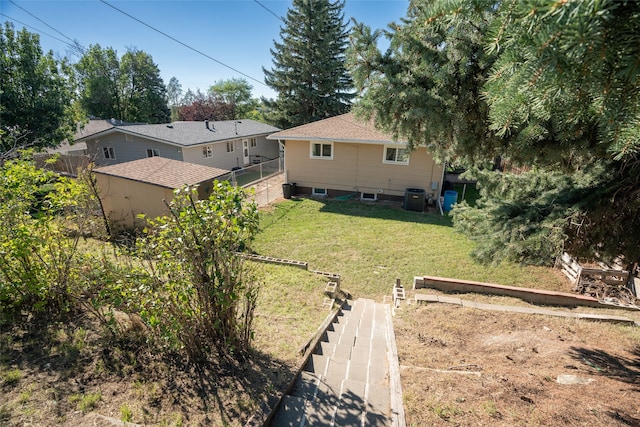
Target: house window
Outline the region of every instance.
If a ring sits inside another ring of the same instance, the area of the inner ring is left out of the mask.
[[[104,159],[116,159],[114,147],[103,147],[103,153]]]
[[[377,194],[373,193],[366,193],[362,192],[361,195],[361,200],[374,201],[378,200],[377,199]]]
[[[234,141],[230,141],[226,143],[227,148],[227,152],[233,152],[234,150]]]
[[[202,147],[202,152],[203,158],[209,158],[213,157],[213,150],[211,145],[207,145]]]
[[[327,189],[325,188],[315,188],[315,186],[312,190],[312,195],[315,196],[326,196],[327,194]]]
[[[311,150],[310,157],[313,158],[326,159],[330,160],[333,159],[333,143],[311,143]]]
[[[157,149],[146,149],[147,158],[148,157],[152,157],[159,156],[159,150]]]
[[[407,165],[409,162],[409,151],[405,148],[393,147],[389,146],[385,146],[384,154],[383,163],[394,164],[402,164]]]
[[[251,138],[250,143],[251,147],[257,147],[257,142],[256,138]]]

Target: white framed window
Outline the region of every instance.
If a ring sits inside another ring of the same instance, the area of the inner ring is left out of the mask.
[[[155,149],[146,149],[147,158],[148,157],[152,157],[159,156],[159,150],[154,148]]]
[[[384,146],[384,152],[383,163],[390,164],[399,164],[408,165],[409,161],[409,151],[405,148],[394,146]]]
[[[213,150],[211,145],[207,145],[202,147],[202,154],[203,158],[209,158],[213,157]]]
[[[310,158],[333,160],[333,142],[325,143],[318,143],[312,142],[310,148]]]
[[[252,138],[251,137],[250,142],[251,147],[257,147],[257,140],[256,138]]]
[[[116,159],[114,147],[102,147],[104,160],[105,159]]]
[[[228,152],[233,152],[235,150],[235,146],[234,141],[230,141],[226,143],[227,151]]]
[[[314,187],[312,190],[312,195],[315,196],[326,196],[327,194],[327,189],[325,188],[318,188]]]
[[[361,195],[361,200],[372,201],[376,201],[377,199],[377,194],[375,193],[368,193],[362,192]]]

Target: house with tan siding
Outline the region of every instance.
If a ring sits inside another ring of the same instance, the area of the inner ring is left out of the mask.
[[[168,211],[165,202],[170,202],[174,196],[174,190],[189,185],[198,185],[198,198],[205,199],[211,194],[214,180],[228,173],[230,171],[181,161],[154,156],[129,162],[115,164],[94,169],[99,194],[105,214],[108,218],[114,230],[131,229],[145,226],[145,221],[138,218],[138,214],[144,214],[150,218],[166,215]]]
[[[85,143],[87,153],[97,166],[113,165],[149,157],[162,157],[216,168],[227,169],[240,168],[278,158],[280,154],[278,142],[266,139],[266,136],[280,129],[254,120],[244,120],[212,121],[197,122],[191,121],[180,121],[167,124],[137,124],[125,123],[114,120],[108,121],[109,126],[96,132],[86,132],[74,140],[75,144]]]
[[[278,142],[284,146],[285,156],[284,164],[287,182],[295,184],[296,193],[315,196],[349,196],[366,200],[404,200],[408,189],[424,191],[425,201],[438,200],[442,187],[444,169],[442,164],[437,163],[425,147],[419,147],[409,153],[406,141],[396,141],[389,135],[376,129],[373,122],[360,122],[352,113],[348,113],[271,134],[267,138]]]

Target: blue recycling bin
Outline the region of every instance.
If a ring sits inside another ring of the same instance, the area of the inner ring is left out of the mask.
[[[444,197],[443,210],[447,212],[451,211],[453,206],[457,201],[458,195],[458,191],[448,190],[444,192]]]

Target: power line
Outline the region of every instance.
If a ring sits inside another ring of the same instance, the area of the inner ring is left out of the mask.
[[[77,42],[66,35],[50,25],[46,22],[34,15],[30,12],[19,5],[14,1],[13,0],[9,0],[12,4],[22,10],[26,13],[56,32],[74,44]]]
[[[73,45],[68,42],[57,37],[47,33],[41,30],[9,16],[1,12],[0,11],[0,15],[3,16],[11,21],[18,23],[39,33],[43,35],[45,35],[63,43],[74,49],[75,45]]]
[[[151,29],[181,45],[213,61],[235,72],[264,86],[268,86],[265,83],[239,70],[228,65],[193,47],[181,41],[158,29],[148,24],[111,4],[104,0],[99,1],[119,12],[125,15],[139,23]]]
[[[282,21],[282,22],[286,22],[285,21],[282,17],[278,15],[270,9],[268,8],[258,0],[254,0],[255,2],[278,19]]]

